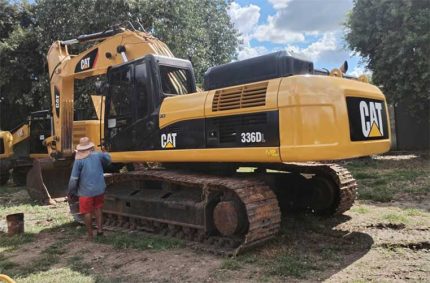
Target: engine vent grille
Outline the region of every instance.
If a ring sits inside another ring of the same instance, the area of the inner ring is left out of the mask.
[[[216,91],[213,99],[212,108],[212,112],[219,111],[245,108],[261,106],[265,106],[266,102],[266,94],[267,90],[268,82],[263,82],[265,83],[260,83],[238,87],[220,90]]]

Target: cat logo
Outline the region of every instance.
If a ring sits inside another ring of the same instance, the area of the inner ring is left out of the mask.
[[[361,121],[361,129],[364,137],[372,138],[384,136],[384,131],[382,119],[382,111],[383,107],[381,102],[367,101],[361,101],[359,105]]]
[[[90,60],[91,58],[89,57],[87,58],[82,59],[80,63],[81,63],[81,70],[84,70],[90,68]]]
[[[91,51],[87,54],[80,60],[76,63],[75,69],[75,73],[86,71],[93,68],[96,64],[98,56],[98,48],[95,49]]]
[[[166,134],[162,134],[161,137],[161,147],[164,149],[169,149],[176,148],[176,139],[177,133],[168,133]]]

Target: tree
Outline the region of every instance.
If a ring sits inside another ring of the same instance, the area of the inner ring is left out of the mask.
[[[348,29],[346,39],[351,49],[357,52],[367,60],[368,68],[373,71],[373,80],[376,85],[381,85],[385,94],[391,103],[398,103],[402,101],[407,101],[409,109],[414,116],[428,119],[430,93],[430,1],[416,0],[354,0],[354,6],[346,24]]]
[[[235,58],[237,43],[236,31],[233,27],[227,14],[228,1],[222,0],[117,0],[70,0],[66,1],[50,0],[37,0],[31,3],[0,0],[0,74],[0,93],[7,101],[1,103],[1,128],[9,129],[25,119],[29,112],[48,108],[50,99],[48,78],[45,55],[53,41],[75,38],[80,35],[102,31],[119,24],[130,28],[129,21],[137,27],[137,21],[168,45],[176,57],[192,60],[198,82],[201,82],[204,73],[208,67],[229,62]],[[76,45],[69,49],[72,54],[83,50],[88,46]],[[11,117],[12,108],[16,115]]]
[[[46,95],[43,85],[47,83],[40,81],[38,75],[44,72],[44,66],[43,59],[37,51],[39,45],[33,31],[33,7],[25,2],[18,4],[11,4],[6,1],[0,1],[1,10],[0,17],[0,94],[0,111],[1,117],[0,124],[0,128],[5,129],[9,129],[24,121],[27,116],[32,109],[40,109],[43,105]]]

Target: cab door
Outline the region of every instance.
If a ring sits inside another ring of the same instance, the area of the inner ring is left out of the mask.
[[[116,151],[131,150],[133,146],[130,136],[134,119],[133,115],[135,111],[134,105],[133,69],[133,65],[128,64],[111,70],[108,75],[109,85],[109,90],[106,99],[105,136],[106,146],[109,151]]]
[[[105,138],[107,150],[114,152],[125,151],[132,151],[149,150],[154,148],[154,137],[158,132],[158,113],[156,110],[159,104],[158,95],[154,89],[152,81],[152,77],[148,61],[143,59],[111,69],[108,74],[109,90],[106,99]]]

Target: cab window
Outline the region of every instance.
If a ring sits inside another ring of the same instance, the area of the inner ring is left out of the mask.
[[[109,113],[111,117],[131,116],[131,104],[132,92],[131,71],[130,67],[129,67],[113,72],[111,79],[111,94],[110,109]]]
[[[159,65],[161,81],[162,89],[163,93],[167,95],[178,95],[187,94],[192,92],[192,88],[190,80],[191,78],[190,73],[188,70],[170,66]]]
[[[110,78],[110,98],[108,110],[108,128],[124,128],[130,125],[132,121],[132,103],[133,105],[132,97],[133,93],[132,76],[132,71],[130,66],[126,66],[112,72]],[[112,134],[116,134],[116,130]]]
[[[139,118],[141,118],[145,117],[148,113],[149,102],[148,100],[149,96],[147,87],[148,77],[147,66],[145,62],[142,62],[135,66],[135,80],[136,94],[137,116]]]

